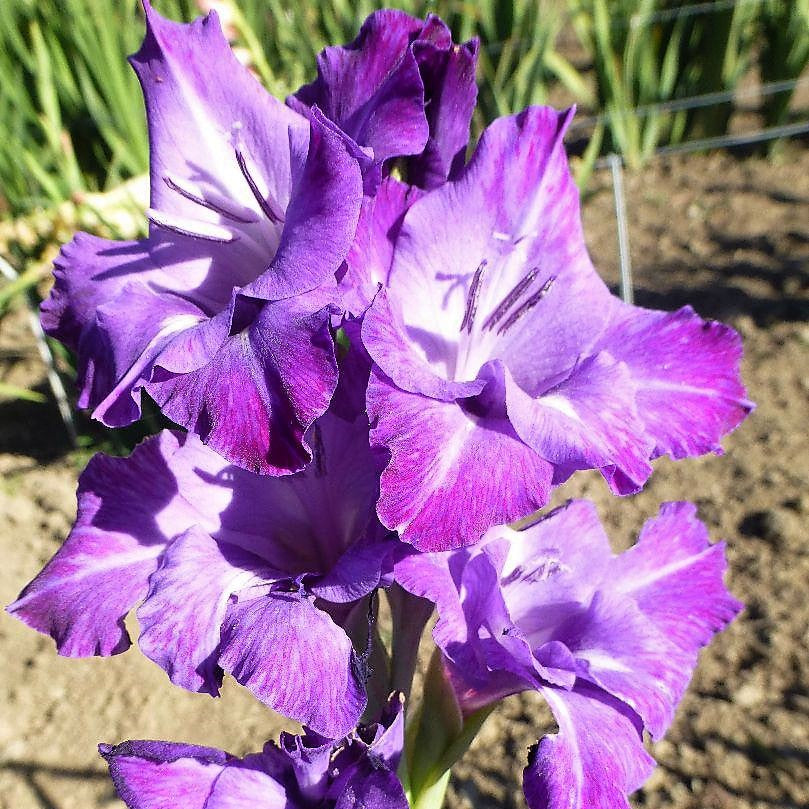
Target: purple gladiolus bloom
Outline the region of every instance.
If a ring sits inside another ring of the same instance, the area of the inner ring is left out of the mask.
[[[98,747],[108,764],[118,793],[130,809],[241,809],[396,809],[407,809],[408,805],[401,785],[395,773],[403,743],[403,727],[401,704],[397,703],[398,710],[390,710],[380,723],[361,728],[336,743],[307,730],[301,737],[282,732],[279,744],[268,742],[262,751],[240,759],[216,749],[176,743],[153,741],[131,741],[115,746],[103,744]]]
[[[698,652],[742,607],[725,589],[722,579],[725,563],[722,544],[710,545],[705,526],[695,517],[696,509],[689,503],[665,503],[658,517],[647,522],[634,548],[614,556],[591,502],[573,501],[520,533],[505,527],[492,528],[478,545],[450,552],[408,555],[396,565],[395,579],[410,592],[436,602],[440,618],[433,632],[462,711],[467,714],[521,690],[538,690],[547,700],[559,725],[559,733],[542,738],[524,773],[525,792],[530,809],[628,809],[626,795],[641,786],[655,764],[641,744],[644,726],[657,740],[666,732],[696,664]]]
[[[373,206],[359,227],[366,240],[382,239],[381,246],[353,247],[343,285],[355,277],[362,286],[369,276],[384,283],[363,319],[362,339],[374,362],[367,398],[373,443],[389,450],[392,458],[383,475],[378,513],[383,523],[421,550],[442,550],[475,542],[489,527],[522,518],[547,503],[551,487],[563,482],[577,469],[598,468],[617,495],[638,491],[653,471],[649,460],[666,453],[675,458],[721,451],[719,438],[737,426],[751,409],[739,378],[740,342],[732,328],[700,319],[689,307],[672,313],[630,307],[611,295],[592,267],[581,231],[578,193],[570,175],[562,139],[571,114],[534,106],[515,116],[499,119],[487,129],[462,176],[414,200],[401,193],[388,193],[386,203]]]
[[[308,120],[267,94],[230,51],[214,13],[187,25],[164,20],[144,1],[148,28],[142,47],[132,60],[145,96],[151,151],[150,237],[137,242],[115,242],[79,233],[56,260],[54,291],[41,309],[44,329],[78,353],[80,404],[109,426],[122,426],[139,418],[141,390],[147,391],[169,418],[196,434],[235,464],[262,473],[285,474],[302,468],[312,456],[305,432],[326,409],[336,384],[337,371],[329,323],[333,310],[335,278],[354,236],[362,197],[362,174],[354,145],[315,109]]]
[[[365,706],[365,658],[357,653],[341,624],[353,609],[364,609],[362,599],[389,579],[396,540],[378,523],[374,512],[381,464],[368,444],[368,422],[363,412],[349,420],[355,394],[341,384],[351,378],[350,368],[344,375],[333,407],[309,431],[315,459],[305,471],[282,478],[256,475],[231,465],[193,436],[166,431],[142,443],[128,459],[94,456],[79,482],[77,522],[65,544],[8,610],[30,626],[55,638],[60,654],[71,656],[108,655],[124,651],[130,644],[123,618],[139,601],[140,649],[167,672],[174,683],[191,690],[217,694],[224,669],[272,708],[334,739],[355,726]]]
[[[383,161],[396,157],[409,156],[405,164],[409,182],[423,188],[437,187],[462,168],[469,139],[469,128],[477,94],[475,75],[478,46],[477,40],[453,46],[450,30],[438,17],[430,13],[424,22],[398,10],[385,9],[373,13],[365,21],[356,39],[348,45],[328,47],[318,56],[318,78],[289,97],[287,102],[292,108],[304,113],[316,106],[360,146],[371,150],[376,171],[371,190],[376,186]]]

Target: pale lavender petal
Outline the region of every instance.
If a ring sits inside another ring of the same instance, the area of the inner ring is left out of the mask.
[[[390,176],[382,181],[375,196],[364,198],[355,237],[346,259],[344,273],[340,278],[341,301],[346,310],[356,316],[361,315],[370,305],[380,286],[386,284],[393,258],[394,246],[404,215],[410,207],[421,195],[421,191]]]
[[[580,674],[631,707],[642,719],[644,725],[656,739],[662,737],[672,720],[676,707],[688,684],[696,661],[696,650],[682,650],[675,645],[646,618],[631,599],[616,597],[608,591],[596,593],[588,607],[570,616],[556,627],[554,638],[563,643],[585,667]]]
[[[531,397],[515,384],[510,374],[505,375],[509,418],[519,436],[540,456],[555,464],[574,469],[610,467],[619,470],[637,492],[653,471],[648,460],[653,448],[635,409],[635,388],[626,368],[604,351],[581,361],[567,379],[536,398]]]
[[[710,544],[706,527],[696,516],[696,507],[689,502],[666,503],[661,507],[659,516],[646,523],[635,546],[615,558],[610,565],[609,578],[616,591],[632,598],[657,629],[681,649],[695,653],[697,649],[710,641],[714,633],[724,628],[742,608],[741,604],[729,594],[723,582],[726,565],[724,543]]]
[[[550,464],[540,458],[517,437],[506,418],[500,417],[479,418],[473,413],[466,414],[455,402],[442,402],[399,390],[376,370],[372,373],[368,389],[368,412],[374,426],[371,432],[372,443],[390,450],[391,459],[381,478],[381,492],[377,512],[382,523],[421,550],[442,550],[476,542],[490,525],[512,521],[531,513],[546,502],[552,473]]]
[[[467,381],[448,381],[447,369],[456,361],[454,347],[432,336],[419,334],[415,339],[418,349],[414,349],[414,331],[405,325],[401,306],[382,288],[363,318],[362,339],[375,363],[401,390],[448,402],[454,399],[478,395],[483,390],[485,382],[477,378]]]
[[[123,622],[126,614],[147,593],[148,577],[158,566],[158,559],[174,529],[184,530],[187,525],[182,505],[176,506],[177,485],[162,458],[176,450],[178,441],[168,432],[137,447],[128,460],[95,455],[79,480],[77,521],[64,545],[7,610],[34,629],[51,635],[56,642],[59,653],[68,656],[110,655],[124,651],[131,644]]]
[[[428,126],[424,111],[424,87],[410,44],[422,28],[422,22],[401,11],[386,9],[371,14],[364,23],[357,38],[347,46],[335,46],[324,49],[318,57],[318,77],[314,82],[299,89],[287,102],[296,109],[317,106],[359,144],[373,148],[375,159],[380,162],[392,156],[415,154],[423,149],[428,137]]]
[[[141,632],[138,641],[141,651],[165,670],[172,682],[192,691],[201,691],[217,695],[221,684],[221,671],[217,662],[220,639],[220,629],[226,613],[230,595],[261,579],[262,560],[226,543],[218,543],[195,525],[172,542],[162,558],[159,568],[151,575],[148,595],[137,612]]]
[[[230,760],[228,754],[216,749],[176,743],[145,741],[129,741],[116,746],[101,744],[98,750],[107,761],[116,790],[129,809],[165,809],[170,806],[179,809],[204,809],[214,784]]]
[[[654,769],[654,761],[643,748],[640,722],[634,714],[619,702],[594,688],[585,685],[569,691],[548,688],[543,691],[559,726],[559,734],[545,736],[530,756],[529,763],[524,772],[524,788],[529,809],[629,809],[628,794],[641,786]]]
[[[637,391],[636,400],[639,415],[655,444],[655,455],[668,454],[677,459],[709,452],[721,452],[720,438],[740,424],[754,407],[746,398],[738,371],[742,352],[739,336],[729,327],[714,321],[703,321],[688,306],[676,312],[659,312],[626,305],[615,301],[613,320],[599,343],[618,360],[626,363]]]
[[[356,725],[365,706],[365,689],[360,677],[359,661],[345,632],[301,594],[275,591],[265,596],[239,601],[230,605],[222,630],[219,664],[270,707],[328,737],[337,738],[349,732]]]

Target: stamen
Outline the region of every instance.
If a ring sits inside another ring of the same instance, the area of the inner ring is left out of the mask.
[[[539,302],[547,293],[555,281],[555,276],[551,276],[545,283],[539,291],[535,293],[522,304],[518,309],[514,311],[498,329],[496,334],[500,335],[504,334],[520,319],[529,311],[536,306]]]
[[[255,213],[250,209],[232,201],[218,194],[210,192],[203,194],[198,188],[183,180],[167,175],[162,179],[169,188],[188,200],[217,213],[235,222],[243,224],[255,223],[259,220]]]
[[[155,225],[163,229],[185,236],[220,243],[230,243],[237,241],[238,237],[225,227],[212,223],[203,222],[162,212],[149,208],[146,213],[150,221]]]
[[[237,144],[234,148],[235,156],[241,172],[247,183],[254,197],[267,218],[274,223],[284,223],[284,215],[279,209],[264,197],[250,171],[248,165],[246,157]]]
[[[502,241],[510,241],[512,237],[508,234],[503,232],[497,231],[492,231],[492,237],[497,240]]]
[[[535,279],[539,271],[539,267],[533,267],[503,299],[486,320],[483,325],[483,330],[489,330],[495,326],[499,320],[503,318],[511,307],[527,289]]]
[[[319,425],[315,424],[313,428],[312,454],[314,463],[315,477],[319,478],[325,476],[326,472],[325,457],[325,452]]]
[[[471,333],[475,317],[480,290],[480,285],[482,273],[488,263],[486,259],[483,259],[477,268],[474,274],[467,299],[465,313],[460,328],[461,333],[466,328],[467,333]]]

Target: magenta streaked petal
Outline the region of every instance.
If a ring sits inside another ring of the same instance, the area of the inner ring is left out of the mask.
[[[729,327],[714,321],[703,321],[689,306],[672,313],[646,310],[616,302],[614,319],[600,341],[602,347],[627,366],[637,391],[636,398],[638,413],[655,445],[655,455],[669,454],[675,459],[721,451],[720,439],[739,425],[752,409],[739,375],[742,347],[738,335]]]
[[[165,809],[170,806],[180,809],[205,809],[214,783],[232,759],[228,754],[216,749],[178,743],[154,741],[131,741],[116,745],[99,744],[99,751],[107,762],[118,794],[130,809]]]
[[[648,460],[653,448],[635,409],[635,388],[627,369],[604,351],[581,361],[565,380],[542,395],[532,398],[506,374],[506,390],[509,418],[519,436],[540,456],[556,465],[581,469],[606,467],[616,467],[640,490],[652,471]]]
[[[276,591],[264,596],[230,603],[222,629],[219,665],[272,709],[300,722],[326,737],[337,738],[347,733],[356,725],[365,706],[365,689],[360,677],[359,661],[345,632],[301,594]]]
[[[524,772],[524,789],[529,809],[629,809],[628,794],[641,786],[654,769],[654,761],[643,748],[641,726],[636,716],[618,701],[591,687],[583,685],[571,691],[543,688],[543,694],[548,701],[559,726],[559,733],[544,737],[530,757],[529,763]]]
[[[301,469],[312,457],[304,438],[305,431],[327,408],[337,383],[337,368],[329,327],[329,308],[309,312],[305,297],[267,303],[244,329],[227,337],[205,365],[191,372],[176,374],[157,371],[145,388],[169,418],[199,435],[206,443],[233,463],[261,474],[283,475]]]
[[[402,392],[376,370],[371,375],[368,390],[368,412],[374,426],[371,432],[372,443],[390,450],[391,459],[381,478],[381,491],[377,512],[383,524],[399,533],[402,539],[425,551],[446,549],[476,542],[491,524],[510,522],[531,513],[546,502],[553,468],[519,440],[506,418],[480,418],[463,412],[455,402],[441,402],[416,394]]]

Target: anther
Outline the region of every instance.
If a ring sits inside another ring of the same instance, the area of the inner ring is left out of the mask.
[[[535,279],[539,271],[539,267],[533,267],[502,300],[485,321],[483,325],[483,330],[488,330],[494,327],[507,313],[510,308],[516,303],[519,298],[528,288]]]
[[[470,290],[467,298],[465,312],[460,328],[461,333],[466,328],[467,333],[471,333],[477,309],[482,274],[488,262],[484,258],[477,268],[475,272],[470,286]]]
[[[151,222],[162,229],[184,236],[220,243],[230,243],[236,241],[237,237],[229,229],[213,223],[203,222],[162,212],[149,208],[146,213]]]
[[[205,195],[198,189],[182,180],[166,175],[162,179],[169,188],[188,200],[235,222],[242,224],[249,224],[259,221],[255,213],[249,209],[216,194],[209,193]]]
[[[258,204],[265,215],[272,223],[282,223],[284,220],[284,215],[266,199],[259,189],[255,180],[251,174],[244,154],[238,147],[234,147],[235,156],[241,172]]]
[[[519,320],[529,311],[534,308],[547,293],[555,281],[555,276],[551,276],[540,289],[529,298],[503,322],[497,331],[498,336],[504,334]]]

